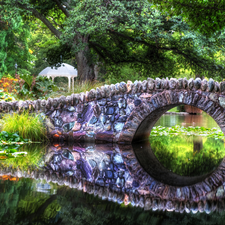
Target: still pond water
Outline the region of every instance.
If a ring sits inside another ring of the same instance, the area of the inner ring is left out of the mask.
[[[134,146],[122,146],[81,144],[77,145],[62,145],[56,144],[51,146],[29,145],[25,146],[20,151],[28,151],[28,156],[14,159],[1,160],[0,169],[0,224],[114,224],[148,224],[155,225],[162,224],[166,225],[173,224],[224,224],[225,214],[225,205],[223,199],[210,201],[203,200],[198,203],[194,203],[189,208],[187,202],[182,202],[163,200],[149,191],[152,181],[142,168],[136,158],[132,158],[132,153],[135,148]],[[223,158],[225,150],[223,140],[196,136],[178,136],[172,137],[165,136],[159,137],[150,137],[151,148],[159,162],[169,171],[182,176],[200,176],[211,172],[219,165]],[[218,126],[208,115],[172,115],[164,114],[156,124],[167,127],[178,125],[185,126],[194,126],[214,127]]]

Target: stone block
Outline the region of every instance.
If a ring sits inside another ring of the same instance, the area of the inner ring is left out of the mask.
[[[220,90],[220,86],[218,82],[214,82],[214,92],[219,92]]]
[[[174,89],[177,87],[177,79],[173,78],[171,78],[169,82],[169,88],[173,90]]]
[[[191,91],[192,90],[194,86],[194,82],[193,78],[190,78],[188,81],[188,87]]]
[[[162,89],[168,89],[169,87],[169,83],[168,78],[165,79],[164,77],[161,81],[161,85]]]
[[[194,81],[194,88],[197,89],[195,90],[200,89],[201,85],[201,79],[200,78],[196,78]]]
[[[155,86],[155,81],[151,78],[147,78],[148,85],[148,89],[151,91],[154,90]]]
[[[183,78],[179,78],[177,82],[177,87],[178,89],[182,89],[183,87]]]
[[[208,91],[210,92],[214,90],[214,81],[211,77],[208,82],[207,92]]]
[[[201,82],[201,90],[205,91],[207,89],[208,85],[208,81],[205,79],[204,78]]]
[[[223,97],[219,97],[219,103],[224,109],[225,107],[225,98]]]
[[[185,90],[188,86],[188,79],[187,81],[186,76],[183,80],[183,87]]]
[[[220,83],[220,92],[223,93],[225,92],[225,81],[224,81]]]
[[[162,88],[161,85],[161,79],[160,78],[156,78],[155,83],[155,88],[157,89],[161,89]]]
[[[133,85],[132,81],[128,80],[127,85],[127,93],[130,93],[132,89]]]
[[[218,95],[214,93],[210,93],[209,98],[214,101],[217,102],[218,100]]]
[[[85,138],[86,133],[84,132],[73,132],[73,136],[74,142],[82,142],[86,139]]]

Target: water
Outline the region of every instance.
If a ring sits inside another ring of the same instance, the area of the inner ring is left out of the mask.
[[[217,124],[214,119],[204,112],[201,114],[194,115],[190,114],[166,114],[162,115],[158,121],[156,122],[155,126],[159,126],[160,125],[165,127],[169,127],[174,126],[178,124],[185,126],[199,126],[211,128],[219,126]]]
[[[132,224],[224,224],[225,210],[223,181],[219,180],[225,166],[225,162],[220,163],[223,158],[224,146],[223,140],[201,137],[178,137],[155,137],[148,142],[135,145],[130,145],[94,144],[64,145],[57,144],[49,146],[32,145],[23,147],[22,151],[27,151],[28,155],[24,157],[1,160],[0,169],[0,224]],[[169,115],[164,115],[157,124],[164,126],[176,125],[180,121],[184,126],[195,123],[199,126],[214,127],[216,123],[204,117],[198,117],[197,122],[192,121],[193,117],[173,115],[170,122]]]

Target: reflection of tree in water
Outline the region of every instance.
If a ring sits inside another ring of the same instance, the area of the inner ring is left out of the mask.
[[[193,137],[193,151],[196,152],[200,152],[200,151],[203,147],[202,137],[198,136],[197,137]]]
[[[158,137],[151,137],[150,141],[152,150],[162,165],[173,172],[181,175],[190,176],[201,175],[209,172],[216,168],[219,165],[225,154],[224,141],[212,138],[207,138],[203,145],[203,141],[202,137],[182,136],[176,136],[172,137],[164,136]]]
[[[2,204],[0,208],[5,208],[6,210],[2,213],[0,218],[1,224],[8,225],[20,224],[26,225],[30,224],[39,225],[45,224],[80,225],[86,224],[101,225],[106,224],[113,225],[118,224],[131,225],[148,224],[155,225],[162,224],[171,225],[176,224],[180,225],[199,224],[224,224],[225,211],[211,213],[210,215],[203,213],[192,214],[192,213],[187,214],[183,213],[183,214],[173,212],[153,211],[144,211],[142,208],[122,205],[113,202],[102,200],[99,198],[68,187],[58,187],[57,193],[51,196],[41,193],[37,193],[33,191],[33,182],[29,179],[21,179],[19,182],[5,181],[0,184],[1,193],[0,198]],[[11,199],[14,194],[17,196],[17,200],[13,204],[9,203],[9,199]],[[53,212],[49,218],[50,213],[45,212],[51,209]],[[20,203],[27,200],[27,205]],[[28,204],[30,202],[36,202],[37,205],[33,204]],[[60,212],[56,211],[60,209]]]

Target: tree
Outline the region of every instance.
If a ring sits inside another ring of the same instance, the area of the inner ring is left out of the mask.
[[[147,76],[151,75],[162,77],[168,76],[169,77],[180,74],[182,69],[192,69],[196,74],[213,75],[221,75],[223,73],[223,58],[219,59],[215,56],[219,52],[223,55],[224,34],[215,34],[209,39],[205,36],[198,33],[191,29],[187,23],[183,21],[182,16],[176,16],[170,17],[161,14],[159,10],[154,9],[154,5],[148,4],[148,1],[110,1],[106,3],[100,0],[94,0],[92,1],[80,2],[70,13],[71,17],[67,19],[67,24],[73,24],[73,26],[67,26],[64,31],[63,43],[72,42],[73,37],[72,32],[75,26],[78,33],[89,38],[88,45],[95,51],[102,61],[108,65],[120,66],[122,64],[129,64],[134,67],[138,67]]]
[[[95,79],[94,68],[97,64],[102,65],[107,69],[118,69],[122,65],[127,64],[138,69],[147,76],[173,76],[181,73],[182,69],[190,69],[196,73],[204,75],[211,74],[221,76],[224,72],[222,65],[223,61],[223,56],[221,59],[215,58],[218,51],[222,57],[224,53],[223,47],[224,39],[224,34],[216,34],[209,39],[205,36],[193,31],[179,16],[169,17],[163,15],[146,0],[137,1],[117,0],[108,1],[104,0],[91,0],[87,1],[73,0],[64,1],[60,0],[47,1],[43,0],[39,1],[33,0],[0,0],[0,4],[3,9],[13,10],[23,16],[23,18],[30,21],[33,18],[37,18],[43,22],[46,26],[56,37],[60,39],[61,43],[57,49],[53,48],[48,52],[49,58],[52,63],[59,61],[59,55],[63,54],[64,59],[74,54],[77,62],[78,73],[81,80],[91,80]]]
[[[4,73],[15,73],[15,68],[14,66],[16,62],[19,66],[18,69],[21,73],[26,72],[27,74],[30,68],[31,70],[32,65],[31,61],[35,59],[34,58],[29,51],[27,40],[29,36],[29,29],[23,22],[21,16],[15,17],[9,12],[2,11],[0,17],[0,79]],[[23,70],[20,69],[23,68]]]
[[[225,1],[223,0],[196,0],[192,1],[188,0],[162,0],[164,1],[158,0],[148,0],[152,2],[160,5],[156,5],[162,10],[160,11],[165,11],[171,15],[180,15],[196,29],[206,35],[210,35],[217,31],[224,30],[225,18]]]

